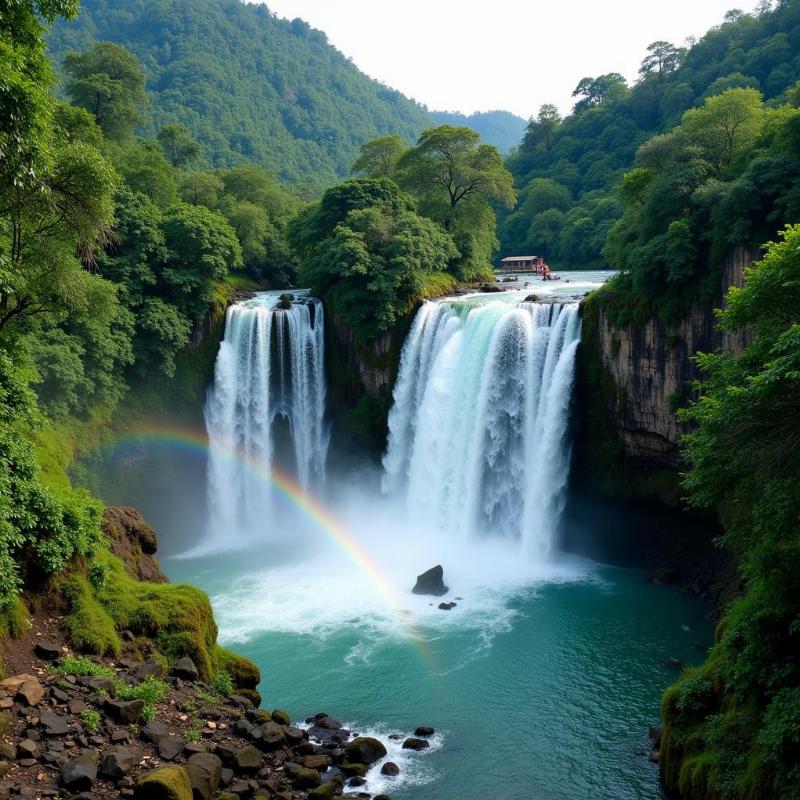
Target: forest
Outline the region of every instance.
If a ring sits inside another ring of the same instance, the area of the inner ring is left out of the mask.
[[[501,215],[500,236],[503,252],[531,252],[543,255],[557,266],[576,268],[608,266],[621,269],[627,266],[617,247],[605,248],[608,234],[623,213],[627,198],[622,183],[623,175],[631,169],[641,147],[654,136],[665,134],[680,124],[685,113],[728,89],[751,89],[758,92],[768,108],[776,108],[786,103],[800,76],[800,6],[793,0],[761,3],[755,12],[730,11],[722,22],[697,41],[688,41],[683,46],[660,40],[649,45],[636,81],[631,87],[621,75],[612,73],[583,78],[575,88],[573,112],[562,119],[554,105],[544,105],[530,122],[523,141],[507,160],[520,196],[516,208]]]

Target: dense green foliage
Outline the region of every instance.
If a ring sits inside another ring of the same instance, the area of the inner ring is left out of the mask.
[[[716,298],[719,289],[719,271],[725,254],[738,245],[757,248],[787,222],[800,221],[800,110],[788,104],[775,109],[765,106],[757,89],[732,88],[707,99],[702,107],[685,112],[681,124],[669,133],[652,138],[639,149],[635,168],[626,174],[621,190],[625,212],[610,232],[605,250],[609,262],[629,273],[618,279],[618,286],[655,305],[662,319],[676,319],[696,297]]]
[[[234,0],[83,0],[79,17],[73,22],[56,24],[49,39],[54,61],[59,67],[68,51],[84,51],[100,40],[121,44],[136,55],[145,69],[150,100],[150,115],[141,132],[153,137],[163,126],[179,123],[204,147],[200,165],[228,167],[249,162],[259,163],[281,179],[318,190],[345,177],[361,143],[382,134],[397,134],[412,141],[431,120],[425,109],[393,90],[365,76],[348,59],[329,44],[324,34],[298,19],[289,21],[277,18],[262,4],[249,4]]]
[[[752,330],[755,339],[741,355],[704,354],[698,360],[707,378],[700,386],[701,398],[682,415],[699,426],[685,441],[692,468],[684,482],[691,499],[698,506],[720,510],[727,526],[723,542],[739,558],[748,591],[725,611],[711,655],[703,667],[686,672],[664,698],[665,732],[660,769],[667,785],[689,800],[739,800],[744,798],[794,800],[800,797],[800,528],[800,439],[797,414],[800,388],[800,225],[788,228],[778,243],[770,244],[764,258],[749,271],[744,288],[731,290],[719,320],[724,330]]]
[[[666,132],[681,122],[682,114],[729,88],[753,88],[760,91],[771,107],[786,101],[788,91],[800,78],[800,0],[781,0],[777,3],[765,1],[753,15],[730,11],[723,23],[686,48],[677,48],[666,42],[653,42],[643,60],[639,80],[631,87],[616,73],[582,79],[574,91],[577,100],[573,113],[561,120],[556,107],[546,105],[530,123],[522,143],[507,161],[520,193],[516,209],[501,218],[500,235],[503,251],[539,253],[559,265],[582,268],[604,266],[603,248],[608,232],[622,211],[622,196],[617,189],[624,173],[631,168],[638,148],[654,135]]]
[[[301,266],[301,280],[313,288],[314,293],[329,300],[343,320],[363,339],[367,340],[390,329],[403,314],[407,314],[413,302],[423,296],[427,274],[445,271],[458,252],[452,240],[443,229],[434,222],[416,213],[413,200],[387,178],[351,180],[327,191],[321,201],[293,224],[292,239],[304,256]]]

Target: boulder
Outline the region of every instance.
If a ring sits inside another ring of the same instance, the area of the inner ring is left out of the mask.
[[[176,735],[167,735],[160,738],[157,745],[158,747],[159,756],[166,761],[172,761],[183,752],[186,742],[183,737]]]
[[[136,723],[144,708],[145,704],[143,700],[133,700],[129,701],[115,700],[107,700],[104,704],[104,709],[108,715],[117,721],[130,724]]]
[[[413,737],[409,737],[402,743],[402,748],[417,751],[428,748],[430,743],[427,740]]]
[[[418,726],[414,732],[415,736],[419,737],[428,738],[434,735],[435,731],[434,728],[427,726]]]
[[[311,790],[308,794],[308,800],[332,800],[335,796],[337,784],[332,780],[323,783],[317,787]]]
[[[382,742],[372,737],[358,737],[346,744],[345,749],[347,760],[351,762],[370,765],[386,756],[387,752],[385,747]]]
[[[17,757],[20,759],[35,759],[38,755],[39,749],[37,743],[27,737],[18,743],[17,748]]]
[[[450,590],[443,582],[443,569],[441,565],[438,565],[417,576],[417,580],[412,590],[413,594],[440,596],[445,594]]]
[[[397,764],[389,761],[384,763],[381,768],[381,774],[389,776],[396,776],[400,774],[400,770]]]
[[[262,755],[254,746],[246,746],[236,752],[234,759],[235,769],[240,772],[247,773],[255,773],[262,767]]]
[[[151,676],[158,677],[162,677],[165,672],[163,662],[158,659],[152,658],[138,664],[134,667],[133,674],[136,679],[141,680]]]
[[[302,729],[292,726],[285,726],[283,730],[287,743],[292,745],[301,743],[305,738],[305,733]]]
[[[46,710],[41,713],[40,718],[40,724],[44,729],[45,735],[54,737],[67,735],[69,729],[67,717],[60,716],[51,710]]]
[[[302,768],[297,773],[294,782],[296,787],[302,789],[311,789],[316,787],[322,782],[318,771],[316,770],[306,768]]]
[[[325,772],[332,762],[332,759],[326,755],[315,755],[317,754],[300,757],[299,762],[304,768],[315,769],[321,772]]]
[[[438,609],[448,611],[452,609],[457,606],[457,602],[443,602],[438,605]]]
[[[191,783],[188,774],[182,766],[170,765],[157,768],[140,777],[134,788],[134,800],[192,800],[193,796]]]
[[[479,291],[483,293],[492,293],[501,292],[505,290],[496,284],[490,283],[484,283],[479,287]]]
[[[93,786],[97,778],[97,752],[93,750],[85,750],[79,756],[66,762],[61,770],[61,781],[65,788],[76,792],[87,791]]]
[[[199,678],[199,671],[192,659],[187,656],[180,659],[172,670],[172,675],[181,679],[191,681],[197,681]]]
[[[51,641],[43,640],[37,642],[34,648],[34,651],[37,656],[45,660],[55,660],[60,657],[61,653],[59,645]]]
[[[222,763],[219,757],[211,753],[205,753],[193,754],[188,760],[186,767],[195,800],[211,800],[219,785],[221,779]]]
[[[141,753],[136,747],[122,746],[118,746],[110,749],[104,757],[99,766],[99,775],[116,781],[128,774],[141,760]]]
[[[278,306],[280,309],[287,310],[291,308],[294,297],[292,294],[286,293],[279,296],[279,304]]]
[[[20,684],[16,693],[17,699],[30,706],[36,706],[41,700],[45,693],[45,689],[36,678],[30,677]]]
[[[144,725],[140,730],[142,737],[156,745],[159,743],[162,738],[168,735],[168,730],[165,724],[158,720],[151,720]]]
[[[342,730],[342,723],[337,720],[333,719],[326,715],[323,715],[315,718],[314,727],[330,730]]]
[[[274,709],[271,714],[271,719],[278,724],[283,726],[287,726],[291,725],[291,720],[287,712],[280,709]]]
[[[534,303],[538,301],[538,296],[534,294],[529,294],[531,295],[526,296],[523,302]]]
[[[281,747],[285,741],[285,735],[281,726],[275,722],[269,721],[260,726],[260,736],[256,743],[261,748],[268,751],[275,750]]]

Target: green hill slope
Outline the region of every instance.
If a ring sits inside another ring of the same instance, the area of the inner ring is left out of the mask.
[[[497,147],[500,152],[504,154],[510,153],[512,149],[520,144],[525,133],[527,121],[521,117],[505,110],[494,110],[485,112],[477,112],[470,115],[465,115],[457,112],[433,111],[431,115],[437,124],[446,124],[469,127],[479,133],[484,141]]]
[[[81,0],[81,13],[75,22],[56,24],[49,38],[50,56],[58,68],[69,50],[82,50],[99,39],[120,43],[135,53],[146,69],[151,100],[145,132],[151,134],[165,123],[181,121],[202,144],[208,164],[227,166],[253,159],[271,169],[279,178],[314,189],[329,185],[346,176],[361,143],[382,134],[396,133],[411,141],[432,121],[425,108],[362,73],[327,41],[326,36],[300,20],[288,21],[277,18],[264,5],[250,5],[234,0]]]

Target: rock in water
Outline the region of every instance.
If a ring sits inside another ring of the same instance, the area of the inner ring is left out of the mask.
[[[412,590],[413,594],[440,596],[446,594],[450,589],[443,583],[443,569],[441,565],[438,565],[417,576],[417,580]]]

